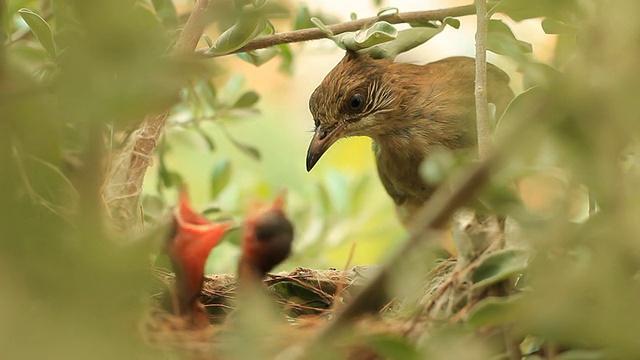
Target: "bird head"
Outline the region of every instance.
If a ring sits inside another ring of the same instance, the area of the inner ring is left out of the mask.
[[[293,239],[294,226],[284,213],[284,194],[280,194],[269,208],[257,211],[247,219],[244,226],[242,242],[242,253],[239,264],[238,275],[241,281],[260,281],[271,270],[289,256]]]
[[[183,316],[194,316],[196,321],[198,316],[204,315],[198,297],[201,291],[204,275],[204,267],[210,252],[220,241],[224,233],[231,227],[232,223],[213,223],[194,211],[190,205],[187,191],[183,189],[180,194],[178,205],[173,212],[174,228],[174,234],[167,246],[167,252],[176,273],[176,292],[177,306],[172,306],[173,312]]]
[[[351,136],[368,136],[372,137],[387,132],[388,122],[383,121],[385,114],[395,110],[399,107],[399,100],[398,92],[392,90],[398,87],[397,80],[390,72],[394,62],[390,59],[373,59],[367,54],[361,54],[349,50],[345,56],[324,79],[311,95],[309,105],[315,124],[315,133],[308,149],[306,165],[309,172],[321,157],[338,139]]]

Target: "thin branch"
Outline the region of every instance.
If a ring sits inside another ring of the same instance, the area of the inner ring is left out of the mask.
[[[115,229],[119,234],[128,234],[139,221],[137,209],[145,174],[148,168],[152,163],[152,155],[156,147],[170,110],[162,113],[146,116],[140,128],[130,136],[122,151],[114,157],[110,165],[103,187],[103,197]],[[175,56],[187,56],[193,52],[203,32],[207,22],[206,11],[210,0],[197,0],[195,5],[184,27],[176,44],[173,54]]]
[[[489,114],[487,96],[487,63],[486,59],[487,41],[487,28],[488,24],[486,0],[475,0],[477,19],[477,27],[475,39],[475,53],[476,57],[475,70],[475,99],[478,143],[478,151],[480,159],[487,158],[490,148]]]
[[[444,9],[426,11],[408,12],[365,18],[327,26],[335,35],[347,32],[359,30],[378,21],[386,21],[392,24],[423,22],[439,20],[443,20],[447,17],[458,17],[476,14],[474,5],[461,6]],[[327,38],[327,35],[319,28],[304,29],[270,35],[256,38],[242,47],[231,53],[239,53],[266,48],[277,45]],[[224,55],[216,54],[207,54],[202,49],[199,54],[206,57],[218,57]]]

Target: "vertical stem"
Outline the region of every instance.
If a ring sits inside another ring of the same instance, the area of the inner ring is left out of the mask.
[[[487,5],[486,0],[475,0],[477,19],[477,29],[475,38],[476,44],[475,85],[475,99],[477,126],[478,146],[479,156],[481,160],[487,157],[490,147],[490,136],[488,116],[487,89],[487,78],[486,73],[487,66],[486,61],[487,27],[488,22],[487,13]]]

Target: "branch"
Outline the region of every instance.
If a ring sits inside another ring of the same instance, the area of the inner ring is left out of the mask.
[[[474,5],[466,5],[451,8],[427,11],[408,12],[360,19],[327,26],[335,35],[347,32],[359,30],[378,21],[386,21],[392,24],[434,21],[437,20],[443,20],[447,17],[458,17],[476,14]],[[197,51],[200,55],[212,58],[232,54],[267,48],[272,46],[327,38],[327,36],[320,28],[309,28],[293,31],[280,33],[259,37],[251,41],[244,46],[228,54],[206,54],[204,49]]]
[[[145,174],[148,168],[152,163],[152,155],[163,129],[166,120],[169,114],[169,110],[159,114],[146,116],[141,126],[129,138],[122,151],[115,156],[110,164],[103,188],[103,198],[115,229],[120,235],[126,235],[140,219],[137,209]],[[206,25],[206,10],[209,4],[209,0],[197,0],[195,5],[180,35],[173,52],[174,56],[187,56],[194,51]]]
[[[479,159],[483,159],[487,157],[490,149],[489,113],[488,109],[487,92],[487,63],[486,59],[487,39],[487,5],[486,0],[475,0],[477,19],[477,27],[475,39],[475,53],[476,57],[475,68],[475,97],[476,115]]]

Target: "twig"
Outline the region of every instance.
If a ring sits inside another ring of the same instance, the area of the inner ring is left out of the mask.
[[[130,136],[122,151],[114,157],[110,165],[103,187],[103,197],[115,229],[119,234],[127,234],[139,220],[136,211],[146,171],[152,162],[152,155],[164,127],[165,122],[169,114],[169,110],[159,114],[146,116],[140,128]],[[187,56],[193,52],[204,30],[207,18],[205,14],[210,0],[197,0],[193,10],[183,29],[173,52],[173,56]]]
[[[487,85],[487,65],[486,60],[487,38],[487,5],[486,0],[475,0],[477,24],[475,40],[475,53],[476,57],[475,70],[475,101],[477,126],[478,148],[479,158],[483,159],[487,157],[490,149],[490,136],[488,116]]]
[[[392,24],[422,22],[442,20],[448,17],[458,17],[476,14],[474,5],[461,6],[443,9],[426,11],[408,12],[365,18],[341,23],[327,26],[336,35],[346,32],[359,30],[375,22],[384,20]],[[254,50],[266,48],[277,45],[327,38],[327,36],[320,28],[309,28],[299,30],[274,34],[257,38],[251,41],[244,46],[232,52],[231,54],[246,52]],[[206,54],[202,49],[199,53],[203,56],[212,58],[222,56],[221,54]]]

